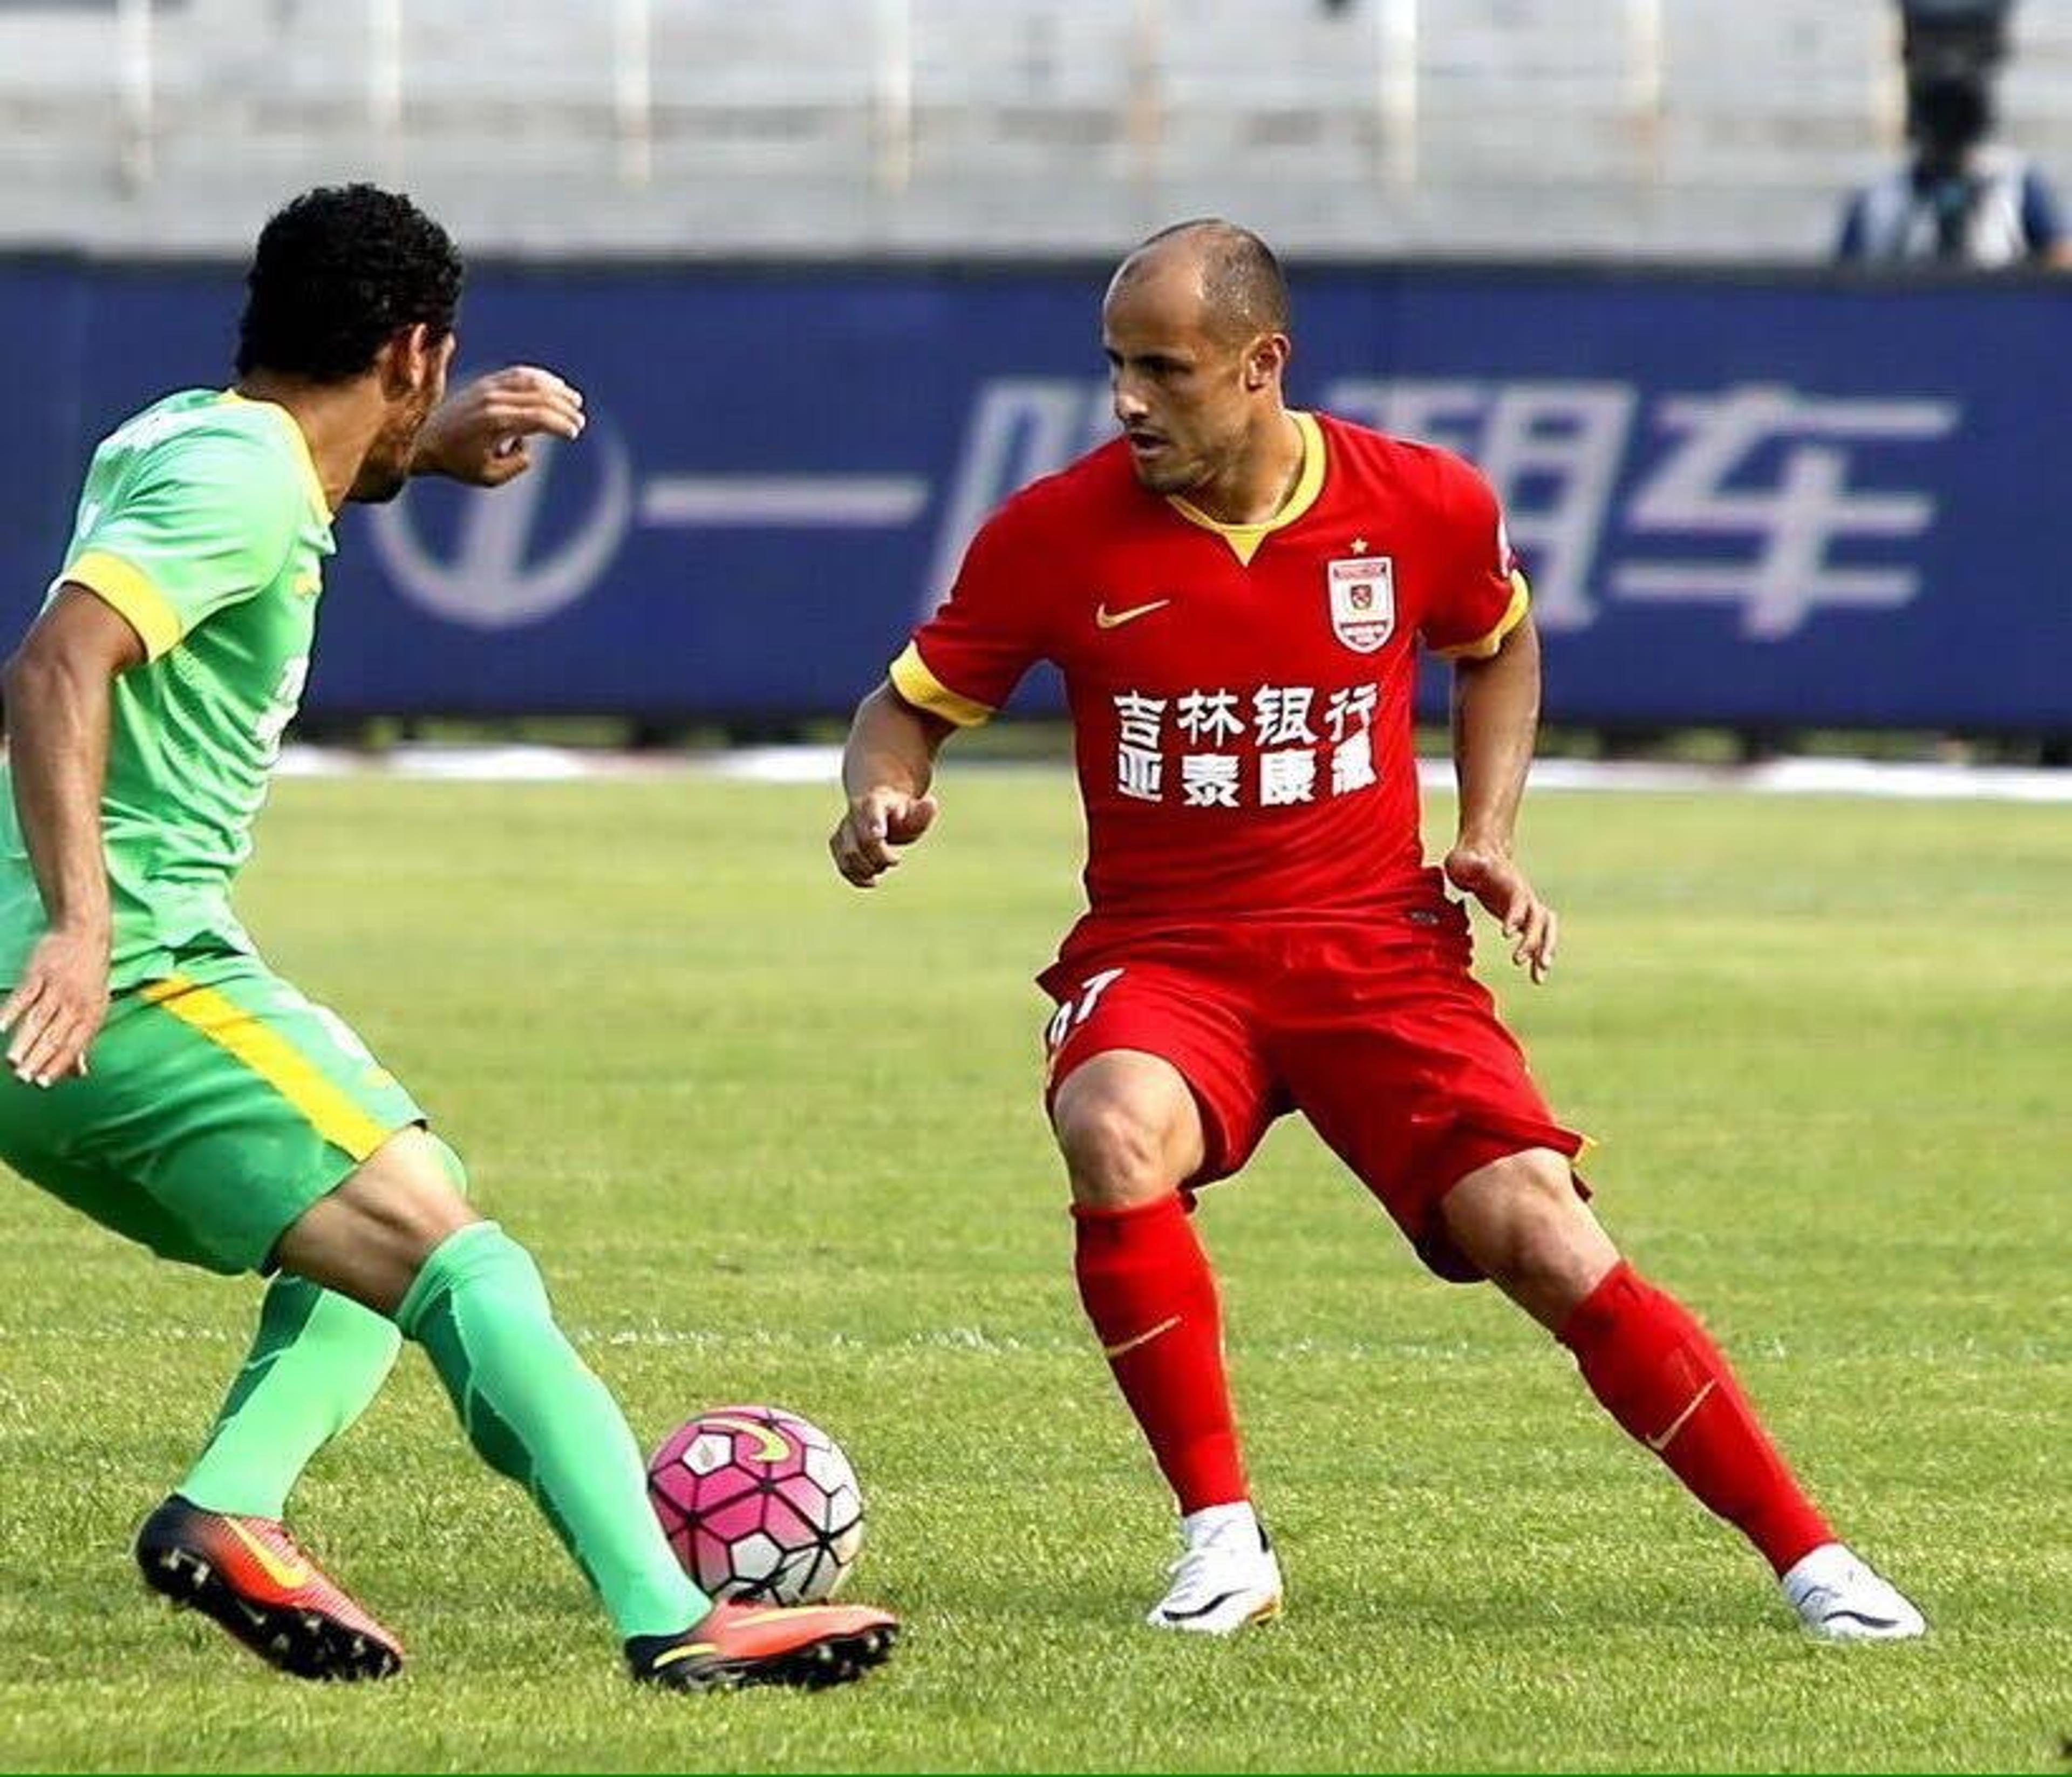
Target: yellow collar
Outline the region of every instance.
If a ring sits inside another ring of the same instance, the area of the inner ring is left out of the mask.
[[[1268,520],[1250,524],[1226,524],[1209,516],[1179,496],[1167,496],[1169,504],[1184,520],[1222,537],[1241,564],[1248,566],[1268,534],[1296,521],[1311,508],[1322,490],[1326,469],[1325,439],[1314,414],[1305,410],[1290,410],[1301,438],[1303,457],[1295,486],[1281,508]]]
[[[320,523],[327,527],[333,522],[334,514],[315,467],[306,436],[291,413],[276,402],[250,400],[232,389],[225,389],[220,398],[224,401],[267,409],[278,416],[290,440],[303,474],[314,513]]]

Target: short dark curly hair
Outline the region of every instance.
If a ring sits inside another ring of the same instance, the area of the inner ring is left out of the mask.
[[[437,338],[453,331],[463,278],[461,257],[446,231],[404,196],[364,183],[314,189],[292,200],[270,218],[260,235],[247,280],[248,298],[240,323],[236,368],[240,375],[260,368],[324,383],[348,380],[368,372],[381,346],[401,331],[421,323]]]

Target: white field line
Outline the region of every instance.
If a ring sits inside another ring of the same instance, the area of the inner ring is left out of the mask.
[[[749,1352],[938,1362],[944,1354],[983,1359],[1087,1359],[1087,1341],[1077,1331],[1059,1329],[1018,1332],[951,1323],[887,1336],[791,1329],[782,1326],[672,1327],[659,1324],[592,1326],[578,1323],[563,1329],[580,1348],[614,1347],[736,1355]],[[49,1343],[129,1347],[143,1337],[166,1344],[240,1348],[249,1339],[249,1327],[149,1321],[117,1310],[86,1327],[54,1328],[38,1324],[0,1324],[0,1350],[30,1348]],[[1503,1369],[1513,1363],[1511,1354],[1462,1342],[1420,1339],[1324,1339],[1302,1337],[1247,1345],[1247,1355],[1260,1359],[1321,1359],[1416,1362]],[[2000,1342],[1967,1338],[1955,1341],[1918,1342],[1868,1355],[1826,1353],[1819,1360],[1830,1365],[1902,1359],[1937,1365],[1952,1376],[1997,1374],[2015,1364],[2054,1370],[2067,1364],[2062,1347],[2032,1339]],[[1786,1341],[1770,1337],[1742,1355],[1750,1365],[1790,1359],[1798,1354]]]
[[[1572,791],[1857,796],[1898,800],[1998,801],[2072,804],[2072,771],[1947,763],[1899,763],[1841,758],[1806,758],[1738,766],[1548,759],[1535,764],[1531,788],[1542,793]],[[291,746],[280,763],[282,775],[302,777],[377,775],[479,782],[537,782],[700,775],[773,784],[834,785],[839,779],[839,750],[831,746],[754,747],[712,755],[653,754],[524,745],[482,747],[404,746],[375,755],[349,749]],[[1444,759],[1420,763],[1420,781],[1429,792],[1451,788],[1452,767]]]

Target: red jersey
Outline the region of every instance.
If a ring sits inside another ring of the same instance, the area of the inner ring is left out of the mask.
[[[1423,885],[1412,711],[1416,647],[1475,657],[1490,655],[1526,611],[1528,592],[1507,546],[1497,501],[1479,475],[1456,456],[1327,417],[1296,413],[1305,450],[1297,487],[1277,516],[1259,524],[1228,525],[1139,484],[1120,438],[1009,499],[973,537],[952,594],[890,668],[891,684],[906,701],[962,726],[985,721],[1039,659],[1060,668],[1069,702],[1089,840],[1085,883],[1092,917],[1186,924],[1235,916],[1350,912],[1396,902]]]

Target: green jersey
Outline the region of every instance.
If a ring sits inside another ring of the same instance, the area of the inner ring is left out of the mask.
[[[117,990],[170,973],[177,951],[252,948],[229,907],[230,886],[252,849],[252,828],[308,673],[323,559],[335,549],[330,511],[301,429],[284,408],[212,389],[171,395],[130,419],[98,446],[88,473],[64,565],[51,586],[77,583],[105,599],[137,630],[148,658],[114,681],[101,818],[113,914],[112,987]],[[7,781],[0,780],[0,983],[13,983],[47,922]]]

